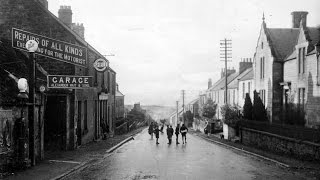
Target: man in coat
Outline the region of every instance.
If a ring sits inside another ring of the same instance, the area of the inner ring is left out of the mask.
[[[180,124],[177,124],[175,131],[176,139],[176,144],[181,144],[178,142],[178,138],[180,131]]]
[[[154,132],[156,139],[156,144],[159,144],[158,140],[159,138],[159,133],[160,131],[157,125],[154,130]]]
[[[167,127],[167,130],[168,142],[169,140],[168,144],[171,144],[172,140],[172,138],[174,131],[171,125]]]

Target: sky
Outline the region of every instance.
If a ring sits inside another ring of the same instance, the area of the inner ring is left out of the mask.
[[[117,81],[120,90],[125,96],[125,104],[131,104],[139,102],[144,105],[160,105],[175,106],[177,100],[182,103],[181,90],[185,90],[185,102],[191,101],[198,96],[200,92],[207,89],[208,78],[212,79],[213,83],[219,79],[221,71],[224,65],[220,58],[220,40],[226,38],[232,40],[232,62],[227,63],[229,67],[237,69],[241,58],[253,58],[264,12],[267,27],[282,28],[291,28],[291,11],[308,11],[307,26],[318,26],[320,22],[320,0],[185,0],[60,0],[48,0],[50,11],[58,17],[58,8],[62,5],[71,6],[73,13],[73,23],[83,23],[85,27],[85,39],[90,44],[110,61],[110,67],[117,72]]]

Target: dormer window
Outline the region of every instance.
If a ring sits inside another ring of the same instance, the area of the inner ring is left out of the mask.
[[[302,47],[298,49],[298,72],[299,74],[303,74],[305,71],[305,62],[306,56],[305,51],[305,47]]]

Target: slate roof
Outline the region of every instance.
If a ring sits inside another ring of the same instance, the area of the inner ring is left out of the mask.
[[[269,42],[271,45],[272,50],[273,54],[278,60],[281,59],[283,59],[282,60],[286,58],[288,54],[290,54],[293,50],[297,42],[298,37],[299,33],[299,28],[267,28],[267,32],[269,37]]]
[[[217,90],[220,90],[225,88],[225,77],[222,78],[215,83],[212,88],[209,89],[215,91]],[[233,81],[239,74],[240,73],[236,72],[232,74],[230,74],[227,78],[227,82],[229,88],[229,83]]]
[[[124,96],[124,94],[122,94],[118,89],[116,92],[116,96],[119,97]]]
[[[310,42],[308,49],[308,54],[313,53],[315,50],[315,45],[319,44],[320,40],[320,30],[319,28],[311,27],[307,27],[306,31],[305,32],[307,40]],[[295,59],[297,55],[295,51],[294,50],[289,54],[291,55],[287,56],[286,60],[290,60]]]
[[[238,80],[240,81],[251,80],[253,80],[254,76],[253,72],[253,68],[249,68],[251,69],[248,69],[248,73],[247,73],[242,77]]]
[[[238,80],[239,80],[245,76],[251,71],[252,71],[253,68],[251,68],[253,67],[249,68],[244,71],[240,74],[231,82],[230,83],[229,85],[228,83],[228,88],[229,88],[233,89],[238,88]]]
[[[191,104],[195,104],[198,100],[199,102],[199,98],[198,98],[196,99],[195,99],[189,102],[188,105]]]

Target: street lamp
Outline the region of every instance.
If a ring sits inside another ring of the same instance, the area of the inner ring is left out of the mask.
[[[35,78],[35,52],[37,51],[38,47],[38,43],[34,40],[28,40],[26,43],[26,48],[29,52],[29,100],[28,118],[29,138],[29,153],[31,161],[31,165],[34,166],[35,164],[35,144],[34,125],[35,105],[35,83],[36,85]]]

